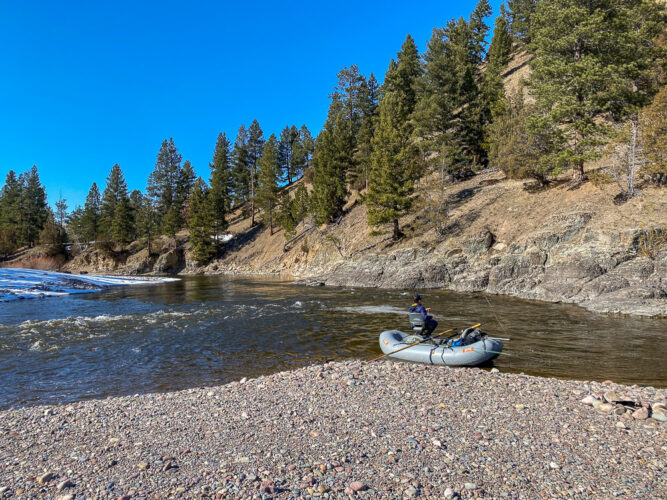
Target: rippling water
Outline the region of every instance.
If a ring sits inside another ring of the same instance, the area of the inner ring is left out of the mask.
[[[0,408],[28,404],[51,403],[151,391],[165,391],[223,383],[241,378],[274,372],[332,359],[369,358],[380,354],[377,338],[381,330],[407,327],[407,310],[413,293],[407,291],[295,286],[285,282],[201,276],[155,286],[131,286],[95,294],[0,304]],[[494,362],[501,370],[551,376],[667,386],[666,344],[667,320],[620,317],[590,313],[576,306],[543,303],[478,294],[461,294],[444,291],[423,291],[425,305],[431,307],[442,328],[462,328],[480,321],[491,335],[512,338],[504,344],[507,354]]]

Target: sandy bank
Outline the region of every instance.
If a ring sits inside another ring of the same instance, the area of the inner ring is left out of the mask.
[[[622,398],[653,403],[665,401],[666,391],[652,388],[549,379],[465,369],[426,367],[390,362],[346,362],[320,365],[217,387],[89,401],[66,405],[12,409],[0,413],[0,497],[22,498],[57,497],[118,498],[128,494],[133,498],[225,498],[258,496],[339,498],[351,495],[367,498],[442,497],[455,493],[464,498],[536,498],[546,496],[659,498],[667,494],[665,474],[665,424],[652,419],[637,420],[594,409],[580,402],[586,395],[613,390]]]

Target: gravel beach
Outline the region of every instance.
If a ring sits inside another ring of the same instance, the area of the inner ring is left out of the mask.
[[[348,498],[592,498],[667,498],[665,463],[667,423],[661,421],[667,391],[656,388],[551,379],[473,369],[455,369],[382,361],[374,363],[352,361],[329,363],[209,388],[85,401],[72,404],[11,409],[0,412],[0,498],[120,499],[137,498]],[[635,402],[635,410],[606,402],[604,398]]]

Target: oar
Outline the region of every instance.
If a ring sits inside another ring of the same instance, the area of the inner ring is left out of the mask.
[[[382,355],[378,357],[369,361],[372,362],[384,358],[384,357],[392,355],[401,351],[419,344],[427,340],[432,340],[448,333],[451,333],[455,329],[450,329],[428,339],[424,339],[424,341],[419,341],[408,345],[390,353]],[[476,328],[482,325],[481,324],[476,324],[470,328]]]

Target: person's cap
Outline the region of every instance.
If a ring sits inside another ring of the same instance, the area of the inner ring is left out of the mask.
[[[422,298],[420,294],[415,294],[414,299],[415,302],[421,300]]]

